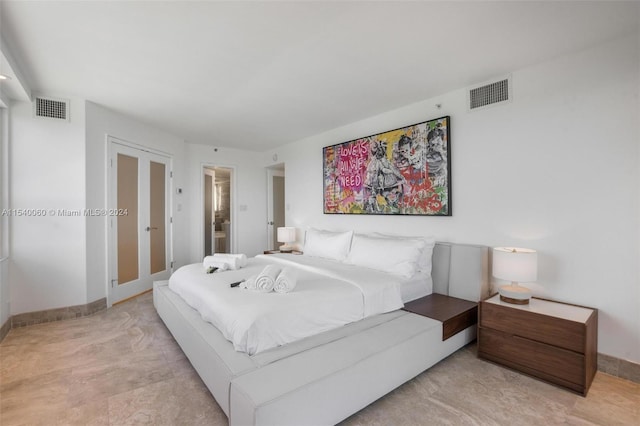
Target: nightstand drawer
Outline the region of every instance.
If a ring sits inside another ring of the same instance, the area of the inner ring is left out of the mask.
[[[584,353],[586,345],[585,340],[585,324],[548,316],[524,310],[519,310],[495,304],[488,303],[483,305],[480,326],[498,330],[503,332],[577,352]]]
[[[553,346],[497,331],[480,328],[478,352],[480,356],[502,362],[506,365],[512,364],[514,368],[524,367],[523,371],[534,370],[530,372],[551,381],[555,378],[561,379],[559,384],[566,385],[565,381],[578,385],[577,390],[581,390],[585,383],[585,356],[580,354]]]
[[[499,294],[480,302],[478,340],[478,356],[508,367],[586,395],[596,372],[597,364],[597,324],[598,313],[595,309],[541,299],[532,298],[528,305],[509,304],[500,300]]]

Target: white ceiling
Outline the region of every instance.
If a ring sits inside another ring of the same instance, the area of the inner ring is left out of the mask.
[[[33,93],[91,100],[192,142],[262,151],[406,105],[464,87],[637,31],[639,23],[639,2],[595,2],[483,2],[362,2],[289,2],[83,1],[54,1],[32,2],[0,0],[0,31]]]

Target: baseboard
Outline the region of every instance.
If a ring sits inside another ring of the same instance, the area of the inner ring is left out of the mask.
[[[40,311],[25,313],[14,315],[10,318],[11,328],[15,328],[69,319],[78,318],[91,315],[107,308],[107,301],[105,297],[86,304]]]
[[[598,370],[611,375],[631,381],[636,383],[640,383],[640,364],[600,353],[598,353]]]
[[[5,322],[0,328],[0,342],[2,342],[2,341],[6,335],[7,335],[11,328],[11,318],[8,318]]]

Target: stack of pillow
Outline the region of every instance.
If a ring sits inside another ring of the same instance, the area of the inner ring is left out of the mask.
[[[305,255],[335,260],[392,274],[407,278],[413,277],[416,273],[421,272],[430,274],[432,266],[432,254],[435,241],[432,237],[406,237],[386,235],[378,233],[366,234],[357,234],[352,231],[339,232],[322,230],[311,228],[306,231],[304,250]]]

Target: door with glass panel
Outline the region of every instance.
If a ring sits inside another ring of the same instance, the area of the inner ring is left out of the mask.
[[[110,146],[109,171],[109,237],[110,276],[109,280],[110,302],[115,303],[141,293],[152,288],[153,281],[168,279],[171,267],[170,254],[170,220],[169,197],[171,158],[154,153],[134,148],[111,141]]]

